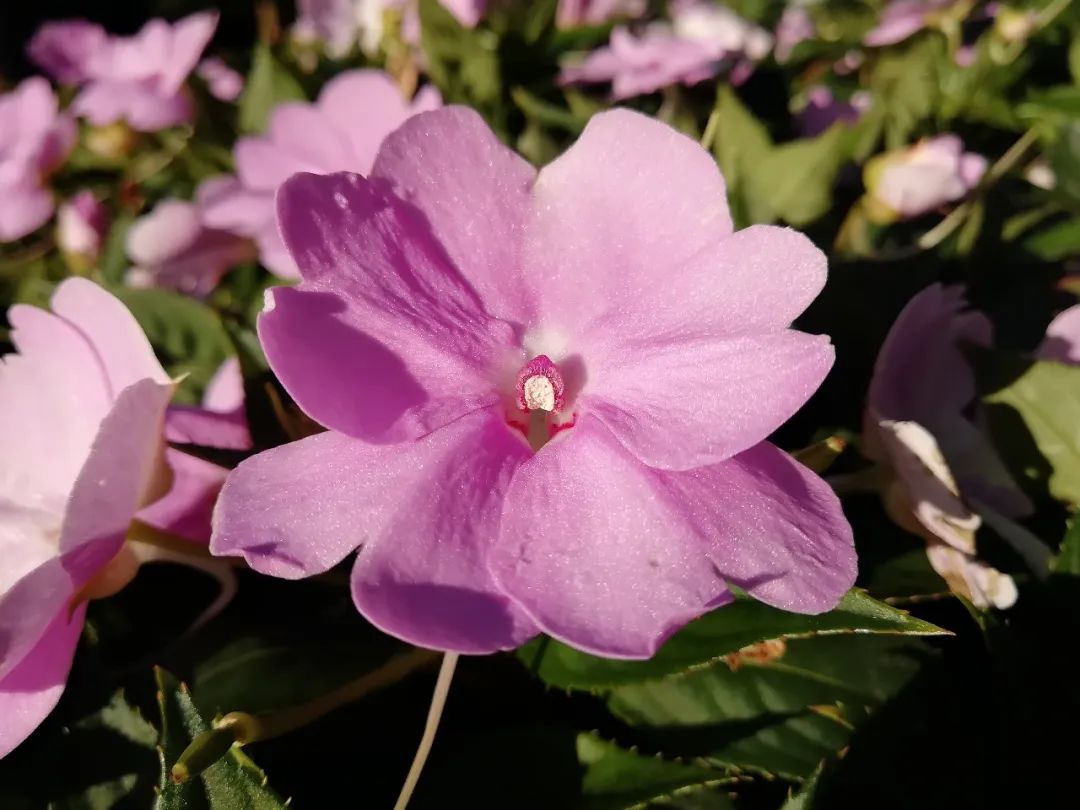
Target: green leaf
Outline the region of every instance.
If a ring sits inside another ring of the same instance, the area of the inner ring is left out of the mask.
[[[197,710],[186,687],[167,672],[159,668],[156,673],[162,727],[159,745],[160,778],[158,797],[153,810],[233,810],[280,810],[286,806],[267,785],[266,777],[251,760],[237,748],[231,749],[226,756],[197,776],[179,785],[170,779],[171,768],[191,740],[196,736],[209,730],[210,725]]]
[[[107,236],[101,258],[100,267],[102,275],[106,282],[110,284],[118,284],[122,283],[124,275],[130,265],[126,250],[126,244],[127,234],[135,219],[133,215],[126,213],[120,215],[113,223]]]
[[[772,141],[766,129],[742,103],[729,85],[723,84],[719,90],[714,114],[716,118],[716,130],[712,145],[713,151],[727,184],[730,207],[736,226],[741,228],[754,223],[771,221],[768,205],[755,207],[747,195],[745,186],[751,174],[772,149]]]
[[[520,649],[518,654],[522,661],[549,685],[569,689],[599,690],[661,677],[708,663],[755,643],[776,638],[796,638],[835,634],[876,633],[918,635],[945,635],[947,631],[873,599],[861,591],[851,590],[834,610],[817,616],[788,613],[743,596],[730,605],[714,611],[690,623],[670,639],[651,659],[644,661],[611,660],[589,655],[549,638],[534,640]]]
[[[821,775],[821,768],[819,768],[812,775],[798,792],[790,796],[780,810],[812,810],[817,795],[819,782]]]
[[[884,129],[887,149],[897,149],[907,144],[918,127],[934,113],[941,96],[940,65],[947,58],[942,37],[928,35],[914,39],[910,45],[891,48],[878,52],[869,69],[869,89],[885,112]]]
[[[608,705],[615,714],[641,732],[641,744],[683,757],[703,757],[714,765],[759,771],[798,779],[810,775],[822,760],[832,756],[848,744],[852,730],[906,684],[934,654],[923,640],[903,637],[850,635],[793,640],[770,651],[771,657],[746,656],[669,677],[619,687],[611,692]]]
[[[232,344],[216,312],[200,302],[175,292],[162,289],[137,289],[125,287],[111,287],[111,291],[131,310],[170,374],[175,377],[187,375],[181,384],[177,401],[197,403],[203,389],[220,366],[233,352]]]
[[[238,122],[240,130],[247,133],[258,133],[264,130],[272,110],[281,102],[305,100],[305,93],[299,82],[279,60],[264,42],[256,46],[244,90],[239,100],[239,115]]]
[[[1049,261],[1058,261],[1080,253],[1080,218],[1074,218],[1058,222],[1039,231],[1026,239],[1023,243],[1024,247],[1044,260]]]
[[[989,384],[993,392],[984,397],[991,428],[1010,468],[1023,469],[1028,477],[1048,486],[1051,496],[1069,503],[1080,503],[1080,435],[1075,427],[1080,423],[1080,368],[1047,361],[1033,361],[997,353],[994,373],[1002,383],[984,379],[984,387]]]
[[[1052,567],[1053,573],[1080,576],[1080,519],[1074,519],[1063,539],[1059,553]]]
[[[821,217],[831,208],[836,177],[841,167],[850,160],[856,139],[853,128],[843,124],[836,124],[814,139],[801,139],[780,145],[766,154],[745,172],[745,192],[750,201],[750,210],[758,212],[769,210],[770,215],[757,221],[783,220],[796,227],[805,226]]]
[[[577,739],[577,750],[579,761],[585,768],[582,783],[583,800],[573,805],[584,810],[630,810],[677,797],[681,793],[706,789],[732,782],[732,778],[723,772],[710,768],[654,757],[645,756],[621,748],[592,734],[580,734]],[[726,805],[714,804],[709,806],[718,807],[734,807],[728,801]]]

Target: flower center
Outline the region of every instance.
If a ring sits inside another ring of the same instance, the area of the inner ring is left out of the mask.
[[[565,385],[558,367],[545,355],[538,355],[528,362],[518,374],[516,382],[516,402],[519,409],[526,412],[541,411],[556,413],[561,411],[565,403]]]

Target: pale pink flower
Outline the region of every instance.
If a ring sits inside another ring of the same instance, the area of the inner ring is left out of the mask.
[[[804,7],[796,5],[788,5],[782,14],[775,31],[775,55],[778,62],[786,62],[797,45],[803,42],[814,38],[817,34],[815,23],[809,13]]]
[[[60,205],[57,215],[57,245],[64,254],[91,265],[97,261],[101,254],[109,222],[108,211],[104,204],[89,190],[82,190]]]
[[[138,287],[166,287],[197,297],[206,296],[216,287],[223,275],[231,269],[255,258],[255,249],[249,240],[229,232],[206,227],[199,204],[169,198],[161,202],[148,214],[135,221],[127,235],[126,248],[133,265],[127,276],[128,283]]]
[[[244,80],[240,73],[229,66],[221,59],[217,57],[208,57],[200,62],[196,70],[197,75],[205,82],[211,95],[219,100],[227,102],[235,101],[243,91],[244,85]]]
[[[977,186],[987,168],[987,159],[977,153],[965,152],[961,139],[955,135],[948,134],[922,140],[913,146],[877,156],[868,162],[864,173],[868,194],[878,204],[887,219],[910,219],[932,211],[948,203],[959,201]]]
[[[927,27],[935,14],[956,4],[956,0],[892,0],[885,8],[876,26],[864,36],[862,44],[873,47],[891,45],[902,41]]]
[[[1073,365],[1080,365],[1080,304],[1065,310],[1056,316],[1047,328],[1044,339],[1036,351],[1036,358],[1043,360],[1048,360]]]
[[[658,121],[622,109],[594,116],[575,145],[539,172],[500,142],[473,110],[453,107],[415,116],[387,138],[367,179],[357,174],[295,175],[277,193],[281,233],[302,274],[298,287],[273,287],[259,321],[260,340],[274,373],[305,413],[329,431],[253,456],[230,474],[215,512],[213,553],[243,556],[256,571],[289,578],[307,577],[336,565],[359,546],[352,582],[354,602],[369,622],[414,644],[471,654],[513,648],[541,630],[587,651],[614,657],[645,658],[685,622],[731,600],[730,583],[780,608],[813,614],[833,607],[855,578],[851,530],[826,483],[765,440],[816,390],[834,360],[828,339],[791,330],[790,323],[823,288],[827,260],[804,235],[766,225],[733,232],[723,180],[712,157],[696,143]]]
[[[934,284],[916,295],[899,315],[879,353],[869,391],[864,424],[864,453],[892,472],[882,494],[889,514],[899,525],[927,540],[929,561],[951,588],[980,607],[1008,608],[1017,598],[1013,579],[987,565],[977,557],[976,532],[982,524],[981,507],[1003,515],[1020,516],[1031,512],[1031,504],[1014,482],[985,434],[968,414],[976,395],[974,374],[963,353],[965,346],[990,346],[993,328],[984,314],[967,309],[962,289]]]
[[[77,137],[76,125],[71,117],[59,111],[56,97],[46,80],[36,77],[24,81],[11,91],[0,95],[0,243],[20,239],[46,223],[54,212],[54,199],[44,179],[65,160]]]
[[[559,27],[566,28],[587,25],[599,25],[615,19],[631,20],[640,17],[645,13],[647,5],[646,0],[559,0],[556,19]]]
[[[213,12],[200,12],[172,24],[160,19],[149,20],[135,35],[128,37],[107,36],[99,26],[77,20],[45,24],[32,39],[28,49],[30,57],[59,80],[82,87],[72,105],[72,110],[96,125],[102,126],[122,121],[138,131],[152,131],[191,121],[195,111],[185,84],[216,29],[219,16]]]
[[[365,174],[370,171],[377,151],[384,138],[414,113],[439,107],[442,99],[434,88],[423,88],[410,103],[404,99],[390,77],[380,71],[359,70],[343,73],[325,85],[316,103],[287,103],[275,108],[264,135],[240,139],[235,148],[237,176],[209,180],[200,188],[199,197],[202,220],[208,227],[233,233],[256,241],[261,262],[272,272],[284,278],[296,278],[297,270],[278,234],[274,216],[274,196],[279,185],[293,173],[302,171],[324,173],[347,170]]]

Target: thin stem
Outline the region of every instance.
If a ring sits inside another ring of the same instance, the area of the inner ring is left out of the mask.
[[[1028,150],[1036,141],[1038,136],[1033,128],[1023,134],[987,171],[970,199],[956,208],[931,230],[926,232],[917,242],[918,249],[926,251],[935,247],[960,227],[974,206],[976,200],[980,198],[1002,177],[1014,168],[1026,154]]]
[[[405,810],[414,792],[430,752],[441,718],[458,658],[456,653],[447,652],[444,655],[436,683],[423,734],[411,766],[395,806],[393,810]]]
[[[719,126],[720,120],[720,111],[719,106],[715,106],[707,120],[706,127],[699,144],[707,151],[711,151]]]

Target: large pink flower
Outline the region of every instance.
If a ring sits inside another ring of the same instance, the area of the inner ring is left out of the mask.
[[[989,346],[993,326],[983,313],[968,310],[962,288],[934,284],[913,297],[898,317],[880,350],[869,390],[864,426],[864,452],[891,471],[883,492],[886,508],[899,525],[927,540],[929,561],[954,590],[981,607],[1009,607],[1018,595],[1012,579],[982,562],[977,556],[976,532],[982,523],[981,511],[1017,517],[1031,512],[1031,504],[1012,479],[992,445],[969,412],[976,395],[974,374],[963,353],[965,346]]]
[[[43,179],[65,159],[75,142],[77,133],[74,120],[59,111],[56,96],[45,79],[31,78],[24,81],[9,93],[0,94],[0,243],[21,238],[45,224],[54,212],[54,199]]]
[[[60,698],[82,624],[83,609],[71,601],[78,591],[111,578],[110,563],[120,552],[130,520],[142,503],[160,494],[164,476],[162,429],[164,413],[174,388],[131,315],[117,300],[87,280],[72,279],[59,286],[52,300],[53,313],[20,304],[9,311],[17,354],[5,356],[0,367],[0,547],[5,564],[0,569],[0,717],[0,756],[5,755],[36,727]]]
[[[278,193],[279,225],[304,279],[295,288],[273,288],[258,327],[269,364],[302,409],[330,431],[256,455],[229,475],[215,514],[213,552],[243,556],[258,571],[291,579],[325,571],[360,546],[352,581],[354,602],[371,623],[414,644],[473,654],[513,648],[540,630],[587,650],[614,657],[645,658],[686,621],[730,600],[729,583],[783,609],[814,613],[832,608],[854,580],[855,558],[849,527],[828,485],[764,440],[813,394],[834,361],[829,339],[788,328],[825,283],[826,259],[804,236],[787,229],[760,225],[733,234],[722,177],[706,151],[662,123],[622,109],[596,116],[571,150],[539,172],[501,143],[474,111],[453,107],[414,117],[386,139],[368,179],[352,174],[293,176]]]
[[[191,15],[173,24],[161,19],[150,20],[135,35],[128,37],[109,36],[101,27],[81,20],[70,20],[44,24],[27,47],[30,57],[59,80],[83,87],[71,105],[74,111],[98,126],[123,121],[139,131],[152,131],[190,121],[194,111],[185,83],[216,29],[219,16],[211,11]]]
[[[240,139],[235,148],[237,176],[228,178],[214,178],[203,185],[199,194],[203,220],[207,226],[255,239],[263,264],[278,276],[297,278],[296,265],[279,238],[274,213],[274,196],[280,184],[294,172],[328,173],[338,171],[369,173],[382,140],[412,114],[440,106],[441,98],[434,88],[423,88],[411,103],[407,102],[387,74],[373,70],[358,70],[342,74],[325,85],[316,104],[292,103],[281,105],[273,112],[266,135]]]

